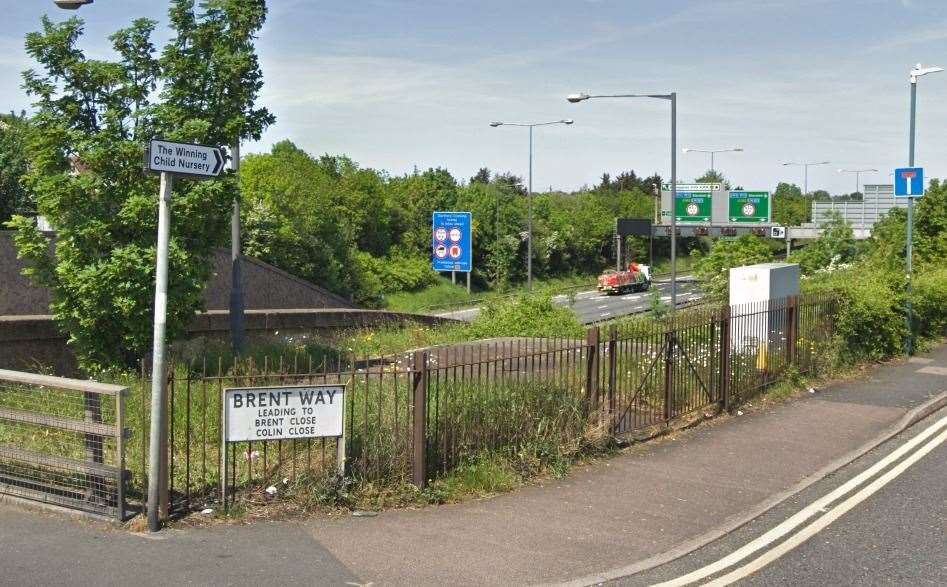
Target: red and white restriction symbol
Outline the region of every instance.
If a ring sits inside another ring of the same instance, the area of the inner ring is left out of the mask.
[[[434,234],[436,241],[442,242],[447,239],[447,233],[446,228],[440,227],[435,230]]]
[[[452,259],[459,259],[462,253],[460,245],[452,245],[449,250],[449,253]]]
[[[450,229],[450,240],[455,243],[460,241],[462,237],[462,233],[460,229],[456,228]]]
[[[447,255],[447,248],[444,244],[440,244],[435,247],[434,253],[436,257],[440,259],[444,259]]]

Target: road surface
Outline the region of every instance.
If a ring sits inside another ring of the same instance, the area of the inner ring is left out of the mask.
[[[658,568],[613,582],[615,586],[664,585],[818,586],[829,585],[947,585],[947,453],[947,409],[942,409],[897,437],[738,530],[682,558]]]
[[[594,290],[578,292],[571,307],[582,324],[590,324],[646,311],[651,303],[651,291],[608,296]],[[678,279],[678,304],[686,303],[700,298],[701,294],[696,281]],[[437,315],[464,321],[471,321],[479,314],[480,308],[469,308],[451,312],[441,313]],[[662,281],[653,283],[652,289],[658,291],[663,302],[670,303],[670,282]],[[555,304],[565,306],[571,303],[568,295],[558,295],[553,298]]]

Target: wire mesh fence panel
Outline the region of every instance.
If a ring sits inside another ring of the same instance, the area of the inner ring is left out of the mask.
[[[123,520],[126,516],[124,452],[125,445],[124,406],[126,390],[122,387],[91,382],[0,370],[0,493]]]

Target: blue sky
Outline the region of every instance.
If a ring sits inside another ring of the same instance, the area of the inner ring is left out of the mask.
[[[268,23],[258,42],[266,82],[262,99],[279,119],[259,143],[244,147],[247,152],[267,150],[272,143],[288,138],[314,153],[346,153],[365,166],[400,174],[417,167],[443,166],[465,179],[482,166],[526,175],[527,137],[525,129],[488,127],[491,120],[534,121],[574,118],[574,126],[536,129],[534,187],[571,189],[596,182],[604,170],[669,174],[669,119],[666,101],[600,100],[573,105],[563,99],[568,93],[679,92],[679,146],[743,147],[746,152],[717,155],[717,167],[735,182],[751,189],[771,189],[781,179],[802,184],[802,169],[781,166],[787,160],[830,160],[832,165],[810,169],[810,189],[852,192],[855,179],[836,172],[839,167],[876,167],[882,172],[863,176],[865,183],[888,182],[890,169],[907,162],[908,72],[915,62],[947,66],[947,3],[942,0],[570,0],[354,0],[348,1],[272,0]],[[19,88],[21,71],[31,65],[21,46],[24,34],[37,28],[42,13],[65,17],[49,0],[2,0],[7,23],[0,33],[0,109],[28,108],[29,100]],[[919,90],[918,164],[926,165],[928,176],[947,176],[947,73],[922,78]],[[100,0],[78,12],[88,23],[83,45],[90,56],[108,56],[107,35],[140,15],[166,22],[163,2]],[[679,153],[679,177],[689,181],[709,167],[707,155]]]

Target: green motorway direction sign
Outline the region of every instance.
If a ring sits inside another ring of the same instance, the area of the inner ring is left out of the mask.
[[[735,223],[770,223],[770,192],[760,191],[730,191],[729,196],[729,221]]]
[[[710,222],[712,214],[712,192],[702,192],[678,191],[675,208],[676,218],[677,222]]]

